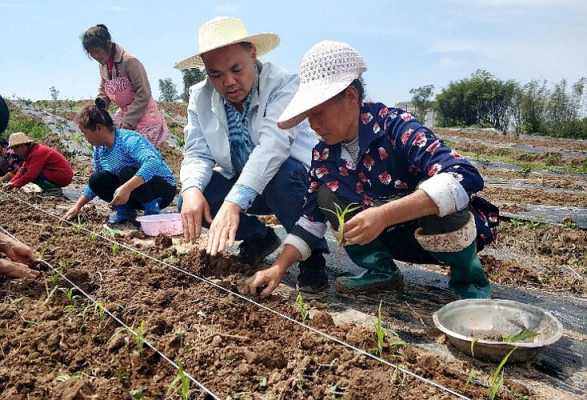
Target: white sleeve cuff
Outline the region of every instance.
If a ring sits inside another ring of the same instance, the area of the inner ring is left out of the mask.
[[[419,184],[418,188],[424,191],[431,198],[438,208],[439,212],[438,216],[443,217],[464,209],[466,208],[469,202],[469,196],[458,180],[451,173],[439,173]]]
[[[304,261],[310,257],[311,253],[311,249],[306,242],[297,236],[292,234],[288,234],[283,242],[284,245],[287,244],[294,246],[302,255],[302,261]]]

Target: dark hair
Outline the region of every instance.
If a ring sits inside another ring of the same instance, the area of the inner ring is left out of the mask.
[[[344,96],[345,91],[350,87],[354,87],[357,91],[359,96],[359,100],[361,103],[364,101],[365,95],[365,85],[364,81],[362,77],[359,77],[351,82],[347,87],[335,96],[336,100]]]
[[[93,104],[91,104],[86,106],[80,111],[76,117],[76,121],[80,128],[95,131],[98,125],[102,125],[111,130],[115,129],[114,128],[114,124],[112,119],[105,107],[99,107]]]
[[[102,24],[97,25],[92,27],[85,31],[81,38],[83,47],[87,54],[90,50],[98,48],[106,50],[110,50],[109,46],[111,45],[111,36],[106,26]]]

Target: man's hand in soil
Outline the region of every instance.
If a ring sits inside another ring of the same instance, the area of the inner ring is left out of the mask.
[[[243,294],[254,295],[259,295],[263,298],[269,296],[279,285],[283,276],[286,274],[287,269],[279,265],[274,265],[267,269],[256,272],[254,275],[246,280],[240,290]]]
[[[208,234],[207,253],[213,256],[222,251],[226,248],[232,246],[235,240],[237,230],[239,225],[241,208],[236,204],[231,202],[225,201],[220,208],[212,222]]]
[[[129,199],[130,195],[132,191],[125,184],[117,188],[114,192],[112,202],[111,200],[110,205],[115,206],[121,206],[127,203]]]
[[[39,272],[31,269],[26,265],[21,263],[12,261],[5,259],[0,259],[0,274],[7,276],[11,278],[21,278],[34,279],[39,276]]]
[[[183,200],[181,212],[185,241],[192,242],[198,239],[201,233],[201,229],[204,217],[208,224],[212,224],[212,218],[209,205],[203,194],[196,188],[190,188],[183,193]]]

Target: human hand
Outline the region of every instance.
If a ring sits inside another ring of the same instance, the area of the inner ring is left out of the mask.
[[[198,239],[201,233],[202,219],[203,217],[210,225],[212,222],[212,218],[209,205],[202,192],[196,188],[192,188],[183,192],[183,202],[181,212],[184,234],[184,239],[189,242],[192,242]]]
[[[344,244],[363,245],[368,244],[379,236],[387,226],[385,216],[382,207],[371,207],[360,212],[350,219],[344,226]]]
[[[76,205],[74,205],[66,212],[62,218],[64,220],[69,221],[76,217],[79,213],[80,212],[80,208]]]
[[[8,257],[13,261],[24,264],[31,265],[34,263],[33,251],[30,247],[16,240],[11,239],[5,247],[4,251],[7,257]]]
[[[227,247],[230,247],[234,242],[240,219],[240,207],[234,203],[225,201],[220,208],[212,222],[208,234],[207,253],[213,256],[222,251]]]
[[[5,275],[11,278],[21,278],[34,279],[38,277],[40,273],[37,271],[31,269],[26,265],[21,263],[8,260],[4,259],[0,259],[0,274]]]
[[[268,296],[277,288],[281,281],[287,270],[278,265],[275,264],[267,269],[256,272],[253,276],[245,280],[239,289],[241,293],[251,295],[259,295],[263,298]]]
[[[112,201],[110,203],[111,206],[120,206],[125,204],[128,202],[131,192],[126,185],[122,185],[115,190]]]

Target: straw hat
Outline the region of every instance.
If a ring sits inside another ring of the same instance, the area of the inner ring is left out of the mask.
[[[24,144],[32,143],[34,141],[24,133],[22,132],[15,132],[17,133],[12,133],[9,138],[9,147],[14,147],[19,145]]]
[[[279,37],[274,33],[261,33],[249,35],[243,23],[240,19],[232,17],[217,17],[205,23],[200,27],[198,36],[199,52],[193,56],[179,62],[174,67],[178,69],[183,70],[203,67],[204,65],[201,55],[206,52],[230,45],[242,42],[249,42],[256,46],[257,56],[261,56],[267,53],[279,45]]]
[[[300,66],[300,85],[296,93],[277,121],[280,128],[287,129],[294,127],[306,118],[305,112],[335,96],[349,86],[351,82],[361,77],[362,73],[366,71],[367,67],[362,57],[356,50],[346,43],[331,41],[321,41],[308,50],[303,57]]]

